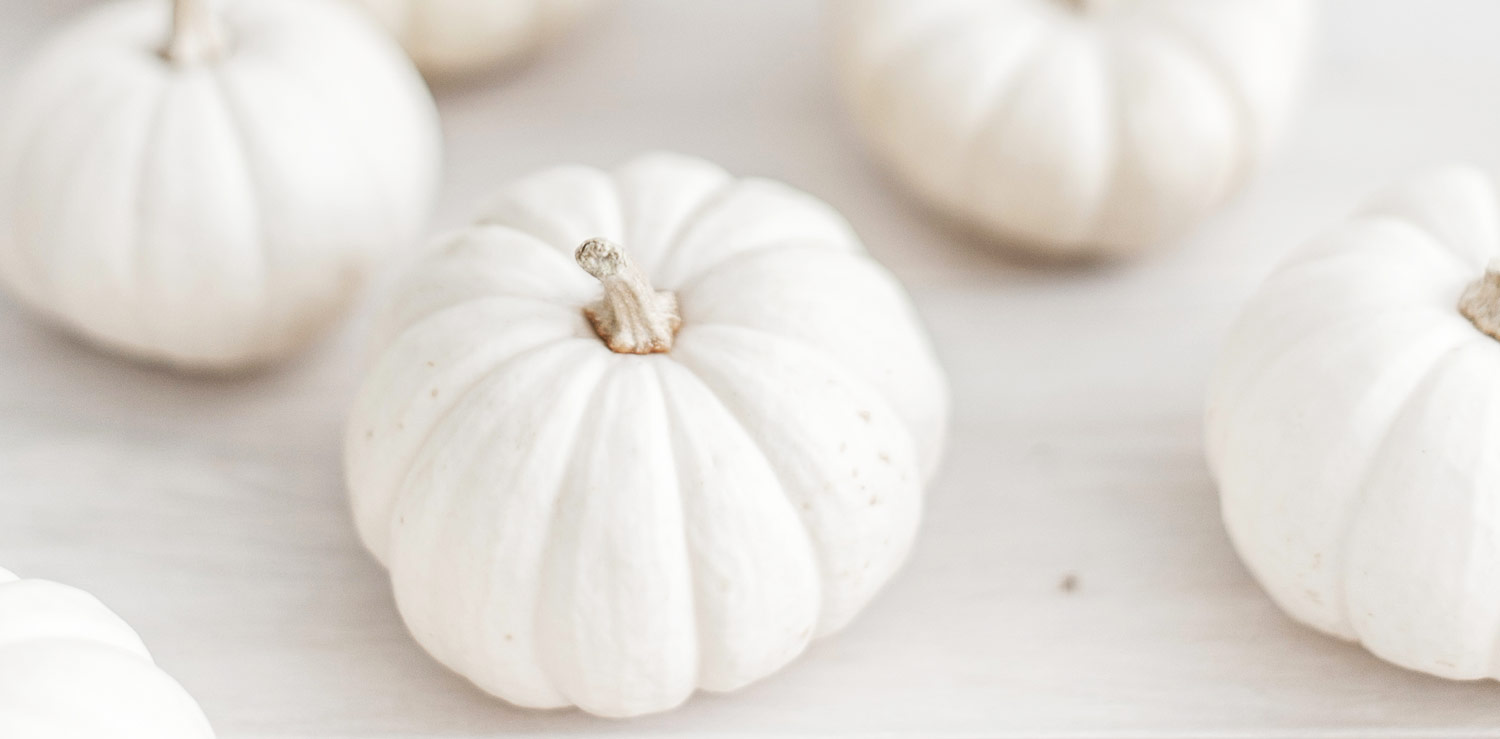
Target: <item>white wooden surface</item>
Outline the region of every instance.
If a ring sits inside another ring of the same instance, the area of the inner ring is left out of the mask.
[[[1348,209],[1372,186],[1423,164],[1466,158],[1500,172],[1500,5],[1486,0],[1328,0],[1317,72],[1287,146],[1245,194],[1171,253],[1136,265],[1066,271],[1004,261],[929,222],[863,159],[830,89],[818,4],[809,0],[625,0],[532,66],[486,83],[439,91],[451,150],[441,225],[456,224],[486,189],[535,167],[564,160],[606,165],[647,147],[704,154],[740,172],[776,176],[823,196],[849,215],[872,249],[911,285],[951,373],[957,401],[951,455],[931,494],[924,534],[906,570],[847,632],[816,647],[786,671],[735,696],[700,696],[674,714],[615,724],[573,712],[527,713],[488,699],[426,658],[398,623],[381,569],[358,547],[346,514],[338,455],[341,417],[355,380],[359,322],[289,368],[237,381],[184,379],[112,360],[0,308],[0,564],[91,589],[136,625],[164,665],[200,699],[224,739],[641,735],[677,736],[1326,735],[1500,735],[1500,685],[1448,683],[1402,671],[1290,623],[1263,596],[1229,550],[1200,450],[1200,396],[1216,345],[1239,303],[1280,254]],[[26,47],[83,0],[0,1],[0,76],[9,77]]]

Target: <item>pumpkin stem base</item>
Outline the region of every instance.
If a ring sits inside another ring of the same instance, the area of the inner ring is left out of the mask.
[[[222,56],[226,47],[221,26],[215,13],[213,0],[174,0],[171,32],[167,42],[161,52],[162,56],[171,63],[179,66],[194,65],[212,61]]]
[[[575,259],[582,268],[601,282],[604,288],[603,298],[583,308],[583,312],[597,334],[611,350],[618,353],[639,354],[665,353],[670,351],[681,322],[677,299],[674,293],[654,290],[643,274],[629,258],[621,246],[610,241],[596,238],[584,242],[575,252]]]
[[[1484,276],[1469,286],[1460,297],[1459,310],[1477,329],[1496,340],[1500,340],[1500,264],[1492,263]]]

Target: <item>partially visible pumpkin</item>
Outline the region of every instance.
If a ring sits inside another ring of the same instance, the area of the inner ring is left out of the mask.
[[[400,42],[426,75],[439,78],[461,77],[517,60],[569,28],[585,15],[601,4],[602,0],[354,0],[368,9]]]
[[[139,358],[194,369],[225,370],[266,363],[303,347],[340,317],[373,267],[394,248],[412,242],[424,227],[439,184],[440,132],[435,107],[420,76],[394,43],[353,9],[332,0],[188,0],[158,0],[119,0],[92,10],[51,39],[27,67],[0,117],[0,284],[33,310],[89,339]]]
[[[1453,679],[1500,678],[1500,375],[1500,204],[1486,174],[1454,168],[1418,178],[1380,196],[1362,212],[1288,258],[1252,298],[1225,345],[1212,383],[1207,412],[1207,457],[1218,481],[1225,525],[1244,562],[1277,603],[1298,621],[1343,639],[1358,641],[1374,654],[1405,667]]]
[[[0,736],[9,739],[212,739],[214,733],[199,706],[172,678],[159,669],[135,632],[97,599],[75,588],[43,580],[19,579],[7,570],[0,570]]]
[[[1276,140],[1288,116],[1308,54],[1312,0],[834,0],[833,8],[842,85],[858,126],[872,149],[916,194],[941,211],[993,236],[998,243],[1059,256],[1130,255],[1158,247],[1187,230],[1228,197],[1247,177]]]

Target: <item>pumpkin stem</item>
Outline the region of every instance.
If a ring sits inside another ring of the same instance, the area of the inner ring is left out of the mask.
[[[584,241],[575,252],[575,259],[583,269],[603,284],[603,299],[584,307],[583,312],[598,335],[612,351],[619,353],[646,354],[670,351],[681,320],[676,297],[672,292],[654,290],[638,267],[633,263],[620,245],[604,239],[597,238]]]
[[[214,8],[215,0],[173,0],[173,13],[171,33],[161,54],[170,62],[177,65],[192,65],[210,61],[220,56],[225,48],[222,29]]]
[[[1490,263],[1483,277],[1469,285],[1460,298],[1459,310],[1477,329],[1493,338],[1500,340],[1500,258]]]

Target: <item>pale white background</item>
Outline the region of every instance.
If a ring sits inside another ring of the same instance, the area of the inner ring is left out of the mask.
[[[283,370],[233,382],[182,379],[101,356],[0,306],[0,565],[91,589],[136,626],[166,667],[200,699],[224,739],[566,735],[984,737],[1006,735],[1500,735],[1500,685],[1450,683],[1402,671],[1288,622],[1263,596],[1229,549],[1200,450],[1200,399],[1214,352],[1237,306],[1283,252],[1348,211],[1368,189],[1421,165],[1467,159],[1500,171],[1500,4],[1481,0],[1329,0],[1307,103],[1277,157],[1229,208],[1157,259],[1109,268],[1061,270],[1009,262],[930,222],[863,159],[831,87],[819,3],[811,0],[625,0],[528,67],[481,84],[438,91],[450,147],[440,225],[456,225],[487,189],[536,167],[563,161],[608,165],[644,148],[670,148],[714,158],[736,171],[778,177],[826,198],[850,217],[873,251],[910,285],[952,377],[956,398],[951,455],[931,494],[924,534],[906,570],[845,634],[817,646],[787,670],[735,696],[699,696],[677,713],[618,724],[572,712],[524,713],[487,698],[425,657],[397,621],[382,571],[358,546],[346,515],[338,453],[342,414],[355,382],[360,322]],[[82,0],[0,0],[0,79],[11,76],[27,48]],[[1072,573],[1076,592],[1058,587]]]

